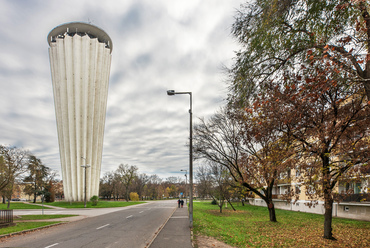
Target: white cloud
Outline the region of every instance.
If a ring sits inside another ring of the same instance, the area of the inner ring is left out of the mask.
[[[113,40],[112,64],[110,78],[103,156],[102,173],[116,169],[120,163],[136,165],[141,172],[158,175],[163,178],[170,176],[181,176],[180,169],[186,169],[188,165],[189,106],[189,95],[167,96],[166,90],[193,91],[193,119],[195,123],[198,117],[212,115],[224,102],[227,91],[222,66],[230,64],[237,46],[230,35],[230,31],[235,11],[243,1],[236,0],[192,1],[172,0],[90,1],[24,1],[0,0],[0,52],[2,56],[0,62],[0,131],[0,143],[19,146],[29,150],[42,159],[46,165],[60,171],[60,165],[48,52],[47,35],[56,26],[66,22],[77,21],[90,22],[105,30]]]

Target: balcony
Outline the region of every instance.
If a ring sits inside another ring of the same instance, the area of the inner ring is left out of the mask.
[[[358,194],[350,194],[346,195],[336,194],[335,193],[334,198],[337,202],[338,200],[341,202],[370,202],[370,194],[368,193],[362,193]]]

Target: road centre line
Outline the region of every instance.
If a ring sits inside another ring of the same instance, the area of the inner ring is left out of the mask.
[[[108,224],[101,226],[95,229],[97,229],[98,230],[105,227],[110,225],[111,224]]]
[[[44,248],[49,248],[57,245],[60,243],[56,243],[51,245],[50,245]]]
[[[126,219],[133,217],[133,215],[129,215],[131,216],[127,216]]]
[[[145,211],[142,211],[138,213],[143,213]]]

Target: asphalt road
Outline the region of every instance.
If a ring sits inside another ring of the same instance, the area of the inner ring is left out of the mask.
[[[147,247],[156,236],[157,232],[172,214],[178,204],[174,201],[160,201],[128,208],[123,208],[117,211],[84,219],[66,224],[40,230],[26,234],[19,235],[1,240],[0,247],[54,248],[102,248]],[[70,209],[65,211],[58,211],[62,213],[66,212],[71,213]],[[84,213],[90,213],[91,210],[86,209]]]

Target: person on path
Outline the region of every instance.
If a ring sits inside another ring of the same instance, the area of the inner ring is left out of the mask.
[[[181,202],[179,198],[178,203],[178,208],[180,208],[180,206]]]
[[[181,206],[183,209],[184,200],[181,200]]]

